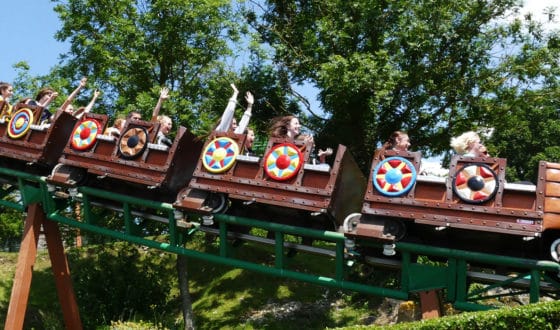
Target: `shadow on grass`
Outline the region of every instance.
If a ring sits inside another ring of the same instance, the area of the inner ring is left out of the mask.
[[[361,317],[357,317],[355,312],[350,315],[336,315],[331,312],[336,304],[342,304],[356,294],[336,289],[330,289],[314,284],[259,273],[254,271],[235,269],[230,267],[213,264],[198,260],[189,259],[189,267],[190,289],[193,300],[193,306],[197,325],[200,329],[247,328],[288,329],[293,328],[320,329],[327,327],[345,326],[351,324],[358,324]],[[324,257],[300,254],[286,260],[287,268],[307,273],[316,274],[334,273],[334,262]],[[269,249],[247,243],[233,251],[233,256],[245,261],[249,256],[252,261],[274,266],[274,258]],[[382,299],[378,297],[362,297],[360,303],[366,302],[369,306],[381,304]],[[368,314],[368,309],[364,308],[360,312]]]

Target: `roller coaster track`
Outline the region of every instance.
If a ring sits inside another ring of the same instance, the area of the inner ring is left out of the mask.
[[[89,187],[80,187],[73,196],[61,198],[48,188],[46,178],[0,167],[0,192],[3,197],[15,194],[21,197],[16,202],[1,198],[0,205],[27,212],[26,223],[31,221],[37,208],[44,213],[46,223],[63,224],[116,239],[206,261],[335,288],[404,300],[410,299],[414,295],[439,290],[445,291],[445,299],[461,310],[485,310],[497,307],[482,302],[505,294],[493,294],[489,291],[497,287],[512,288],[510,295],[528,294],[531,303],[539,302],[542,296],[558,297],[560,286],[557,276],[560,272],[560,264],[548,261],[532,260],[464,251],[407,243],[397,243],[395,248],[401,259],[379,258],[361,254],[359,250],[346,249],[348,241],[342,233],[316,230],[221,214],[213,215],[214,226],[205,226],[201,218],[175,210],[171,204],[122,195]],[[296,250],[300,253],[321,254],[334,263],[333,273],[328,275],[306,273],[290,269],[286,252],[291,249]],[[379,287],[357,280],[348,280],[348,275],[357,264],[368,264],[380,269],[395,269],[400,275],[398,287]],[[232,252],[232,239],[274,246],[274,264],[270,265],[234,258]],[[167,229],[167,240],[162,242],[135,232],[135,221],[137,217],[163,224]],[[122,213],[122,229],[111,229],[98,224],[93,208],[99,208]],[[207,250],[201,251],[186,247],[186,243],[199,233],[216,236],[219,247],[217,254]],[[469,269],[470,263],[483,264],[490,270],[498,266],[512,267],[521,271],[511,276],[500,275],[493,272],[480,272]],[[230,226],[255,228],[274,233],[274,238],[256,236],[232,231]],[[287,236],[308,237],[326,243],[319,247],[286,241]],[[82,219],[74,219],[64,210],[76,203],[81,203]],[[446,261],[430,264],[416,263],[412,255],[442,258]],[[471,282],[489,284],[475,293],[468,288]],[[366,242],[357,241],[353,244],[358,247]]]
[[[467,278],[469,282],[483,283],[493,285],[498,285],[507,281],[511,283],[509,287],[516,288],[527,289],[531,287],[530,278],[522,278],[514,273],[507,275],[503,275],[479,271],[467,271]],[[400,271],[403,263],[398,259],[386,257],[386,258],[368,256],[363,259],[364,262],[379,269],[395,270]],[[290,242],[284,242],[284,248],[333,258],[336,256],[336,251],[327,248],[315,247],[307,245]],[[245,242],[253,242],[265,245],[275,246],[275,242],[273,239],[252,235],[235,232],[228,232],[227,237],[230,240],[237,240]],[[542,292],[555,293],[559,288],[552,282],[540,281],[539,288]],[[203,232],[215,235],[219,235],[219,230],[209,227],[202,226],[198,229]],[[148,218],[150,215],[144,214]]]

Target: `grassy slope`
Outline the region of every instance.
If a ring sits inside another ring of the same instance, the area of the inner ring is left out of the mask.
[[[392,306],[382,298],[323,288],[319,286],[214,264],[199,260],[190,259],[188,263],[191,296],[198,329],[292,329],[296,328],[315,329],[369,326],[387,321],[383,314],[390,314]],[[25,328],[62,328],[60,308],[57,298],[47,252],[41,252],[35,266]],[[143,318],[138,315],[133,315],[134,323],[127,323],[128,320],[112,320],[120,322],[114,329],[180,328],[181,317],[178,300],[175,307],[161,315],[151,315]],[[17,257],[17,253],[0,253],[0,324],[4,325]],[[328,275],[334,273],[334,264],[323,257],[300,254],[288,261],[289,269],[316,274]],[[273,265],[274,260],[271,248],[246,244],[234,250],[234,257],[244,260],[249,256],[256,262]],[[371,283],[390,285],[391,277],[377,271],[370,274],[368,278]],[[171,300],[177,300],[177,283],[169,294]],[[217,247],[216,243],[202,247],[216,252]],[[358,275],[362,269],[355,269],[353,276]]]
[[[372,323],[378,310],[368,308],[379,305],[383,299],[376,297],[367,297],[324,288],[319,286],[214,264],[192,259],[188,262],[190,289],[198,329],[212,329],[259,328],[276,329],[293,328],[294,324],[309,329],[320,329],[356,324]],[[55,329],[60,326],[61,313],[47,253],[42,251],[35,264],[26,322],[26,329],[35,326],[41,328],[41,319]],[[17,254],[0,252],[0,324],[4,324],[7,311],[17,258]],[[288,261],[290,269],[322,274],[334,273],[334,264],[317,256],[310,262],[309,255],[299,255]],[[238,257],[246,258],[242,255],[250,255],[254,260],[273,265],[273,255],[269,249],[246,244],[234,251]],[[143,320],[168,328],[174,328],[181,320],[178,302],[177,308],[164,315],[149,316]],[[169,293],[176,298],[178,291]],[[214,244],[210,249],[218,248]]]
[[[273,277],[249,271],[240,270],[193,260],[190,264],[191,288],[198,325],[202,328],[212,329],[233,328],[241,324],[245,328],[290,329],[296,324],[299,328],[318,329],[356,324],[363,324],[364,319],[371,319],[372,313],[377,314],[376,310],[369,310],[368,306],[381,304],[382,299],[378,297],[366,297],[325,288],[297,281]],[[334,263],[323,257],[300,254],[288,261],[290,269],[308,273],[334,276]],[[274,260],[268,248],[256,248],[250,243],[234,251],[238,258],[245,259],[249,253],[253,260],[272,265]],[[210,279],[207,274],[212,274]]]

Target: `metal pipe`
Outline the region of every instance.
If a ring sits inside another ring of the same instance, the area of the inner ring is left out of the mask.
[[[536,269],[544,271],[553,271],[560,272],[560,264],[552,261],[540,260],[534,260],[505,256],[460,250],[430,246],[420,245],[411,243],[397,242],[396,245],[397,250],[406,251],[418,254],[424,254],[432,256],[437,256],[462,259],[468,261],[476,261],[496,265],[500,265],[525,268],[526,269]]]
[[[280,231],[286,234],[298,235],[320,239],[336,242],[340,241],[344,243],[344,234],[330,231],[324,231],[294,226],[256,220],[243,217],[239,217],[220,214],[215,214],[213,219],[230,224],[234,224],[251,227],[257,227],[271,231]]]
[[[115,193],[90,187],[83,186],[79,188],[80,192],[93,196],[101,198],[106,199],[116,200],[136,205],[141,205],[150,208],[160,210],[174,210],[173,206],[169,203],[152,201],[135,197]]]
[[[23,179],[35,182],[46,182],[44,177],[27,173],[2,167],[0,167],[0,174],[17,177]]]

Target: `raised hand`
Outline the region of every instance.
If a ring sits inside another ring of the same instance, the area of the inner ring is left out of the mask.
[[[231,83],[230,86],[232,87],[233,91],[232,98],[231,96],[230,100],[234,100],[235,102],[237,100],[237,96],[239,92],[235,85],[236,84]]]
[[[164,100],[168,98],[169,98],[169,89],[167,87],[163,87],[160,92],[160,99]]]
[[[251,92],[247,91],[246,94],[245,98],[248,104],[249,105],[253,105],[254,103],[254,98]]]
[[[319,149],[318,154],[319,157],[325,156],[323,157],[329,156],[333,154],[333,152],[332,148],[328,148],[325,150]]]

